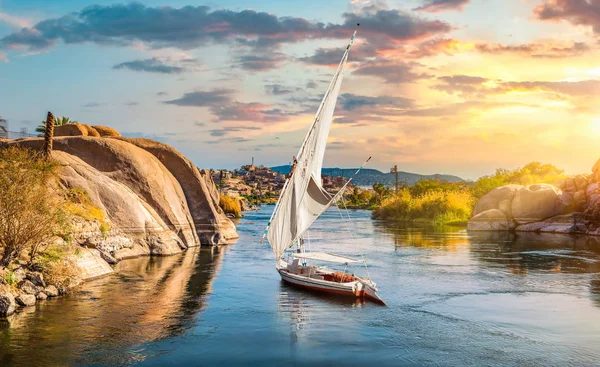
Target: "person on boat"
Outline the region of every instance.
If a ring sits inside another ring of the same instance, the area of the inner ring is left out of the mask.
[[[293,159],[293,164],[290,170],[288,178],[292,176],[296,168],[298,162],[296,156],[294,156]]]

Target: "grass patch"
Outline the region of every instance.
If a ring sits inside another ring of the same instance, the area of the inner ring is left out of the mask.
[[[408,189],[401,189],[397,195],[384,199],[379,207],[373,211],[373,219],[379,219],[408,222],[414,222],[429,223],[439,225],[463,224],[467,222],[471,216],[474,200],[474,198],[469,191],[450,191],[446,192],[436,191],[431,191],[418,195],[413,196]]]
[[[103,234],[105,236],[110,229],[103,212],[100,208],[94,205],[85,190],[78,188],[72,188],[67,190],[66,195],[68,199],[63,210],[67,216],[76,216],[89,221],[98,221],[100,224],[100,230]]]
[[[241,208],[239,200],[235,198],[225,195],[221,195],[220,198],[219,205],[223,210],[227,214],[231,214],[237,218],[241,218],[242,216]]]

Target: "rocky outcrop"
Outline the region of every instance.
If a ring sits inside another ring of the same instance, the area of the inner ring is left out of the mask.
[[[514,222],[508,218],[504,211],[497,209],[490,209],[476,215],[468,222],[467,229],[471,231],[506,231],[514,228]]]
[[[8,286],[0,284],[0,316],[9,316],[15,312],[17,305],[15,299]]]
[[[536,184],[523,187],[518,185],[509,185],[496,188],[479,200],[468,225],[468,231],[507,231],[565,233],[574,233],[594,235],[600,235],[600,159],[594,166],[590,175],[578,175],[567,177],[552,184]],[[497,211],[504,213],[509,224],[507,227],[502,217]]]
[[[200,170],[190,161],[180,153],[166,144],[142,138],[119,138],[119,140],[125,141],[147,151],[159,160],[177,180],[182,188],[187,205],[192,216],[197,235],[200,241],[205,244],[214,244],[225,243],[230,240],[238,237],[232,222],[226,218],[222,210],[219,206],[219,194],[210,174]]]
[[[121,135],[118,131],[112,128],[105,126],[99,126],[95,125],[91,127],[96,130],[102,138],[103,137],[120,137]]]
[[[15,296],[16,303],[22,306],[31,306],[35,305],[36,301],[36,297],[35,295],[27,294],[23,294],[16,297]]]
[[[92,202],[104,212],[112,230],[109,237],[96,231],[96,238],[90,235],[93,231],[83,229],[86,239],[77,239],[80,243],[84,241],[118,260],[124,258],[150,254],[165,255],[177,253],[190,246],[224,244],[237,237],[234,224],[225,217],[218,205],[218,193],[209,174],[203,175],[193,164],[177,151],[167,145],[145,139],[108,138],[78,137],[55,137],[53,157],[63,165],[60,179],[65,187],[85,190]],[[29,139],[13,143],[36,149],[41,147],[42,139]]]
[[[511,213],[513,218],[520,224],[541,221],[554,216],[564,214],[572,211],[573,197],[569,193],[564,193],[559,189],[552,185],[548,184],[534,184],[522,188],[517,191],[511,203]]]
[[[510,216],[511,210],[511,204],[515,194],[524,186],[513,184],[493,189],[477,203],[473,214],[474,216],[491,209],[497,209]]]
[[[54,131],[54,136],[58,137],[61,136],[86,136],[99,137],[100,133],[94,128],[88,125],[84,124],[76,123],[68,124],[59,126],[55,126]]]

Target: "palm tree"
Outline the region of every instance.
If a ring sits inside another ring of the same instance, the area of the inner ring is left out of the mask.
[[[64,125],[78,123],[77,121],[70,120],[68,117],[64,116],[63,117],[57,118],[55,119],[54,126],[62,126]],[[44,136],[46,127],[47,121],[42,121],[40,125],[37,127],[35,131],[40,135],[37,136]]]
[[[53,140],[54,131],[55,119],[52,113],[48,111],[47,118],[45,124],[45,128],[44,141],[45,139],[43,150],[45,158],[49,158],[53,147]]]

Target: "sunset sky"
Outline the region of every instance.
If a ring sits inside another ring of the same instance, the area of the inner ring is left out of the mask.
[[[0,0],[0,115],[8,120],[12,131],[26,127],[31,133],[48,111],[91,125],[109,125],[129,136],[155,138],[174,146],[203,168],[233,168],[249,162],[253,155],[259,165],[286,165],[296,152],[357,21],[362,23],[349,62],[330,137],[325,166],[357,167],[369,156],[373,156],[371,167],[386,171],[396,163],[401,170],[425,174],[448,173],[471,179],[493,172],[495,168],[514,168],[535,160],[555,164],[570,173],[587,173],[600,155],[600,0],[413,0],[395,1],[343,0],[268,1],[262,0],[180,1],[152,0],[136,2],[59,0]]]

